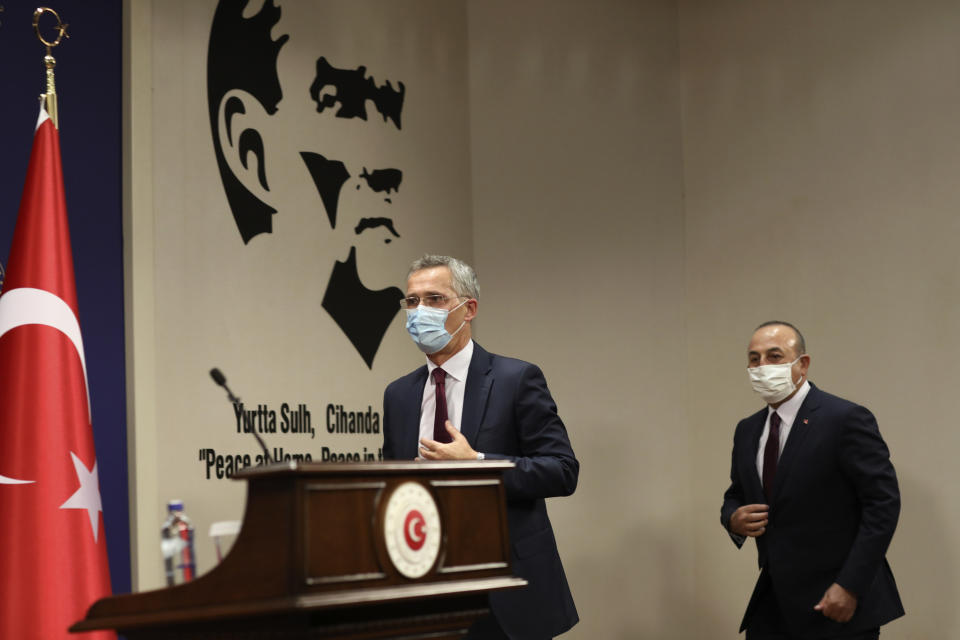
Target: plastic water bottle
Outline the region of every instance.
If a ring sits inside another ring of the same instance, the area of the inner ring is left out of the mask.
[[[167,586],[190,581],[195,577],[196,568],[194,550],[194,527],[184,511],[182,500],[171,500],[168,504],[168,514],[163,524],[161,534],[161,547]]]

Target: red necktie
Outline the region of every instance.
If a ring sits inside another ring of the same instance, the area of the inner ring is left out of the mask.
[[[441,443],[448,443],[453,441],[445,426],[448,417],[447,406],[445,392],[445,380],[446,372],[442,369],[438,367],[433,370],[432,374],[435,384],[435,389],[436,405],[434,427],[434,440]]]
[[[763,475],[762,476],[764,492],[766,496],[768,505],[772,502],[773,493],[776,470],[779,453],[779,435],[781,419],[775,411],[770,417],[770,428],[764,451]]]

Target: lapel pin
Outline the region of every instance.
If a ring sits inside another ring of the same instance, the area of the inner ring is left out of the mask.
[[[805,419],[807,418],[803,419],[803,423],[805,424],[809,424],[809,419]]]

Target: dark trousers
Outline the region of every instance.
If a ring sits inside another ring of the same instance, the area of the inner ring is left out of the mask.
[[[798,636],[792,635],[786,632],[753,632],[748,628],[746,635],[746,640],[797,640]],[[851,635],[835,636],[828,637],[821,640],[878,640],[879,636],[879,628],[869,630],[855,633]]]
[[[503,630],[494,616],[490,614],[476,621],[472,626],[465,640],[509,640],[509,638]],[[550,636],[543,636],[543,640],[550,640]]]
[[[764,595],[752,617],[746,632],[746,640],[801,640],[800,637],[791,633],[782,615],[773,590],[770,588],[765,590]],[[832,636],[817,640],[879,640],[879,627],[870,630],[854,632],[848,635]]]
[[[496,619],[492,614],[488,615],[478,620],[471,626],[468,634],[465,640],[510,640],[502,629]]]

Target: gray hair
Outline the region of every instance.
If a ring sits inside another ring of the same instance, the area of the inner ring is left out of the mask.
[[[756,331],[762,328],[770,326],[784,326],[790,328],[796,335],[797,356],[806,354],[806,349],[804,337],[799,330],[792,324],[786,321],[772,320],[761,324],[754,330]]]
[[[411,263],[408,272],[407,277],[418,271],[434,267],[447,267],[451,274],[453,287],[457,294],[464,297],[479,299],[479,286],[475,270],[468,264],[458,259],[448,256],[425,254]]]

